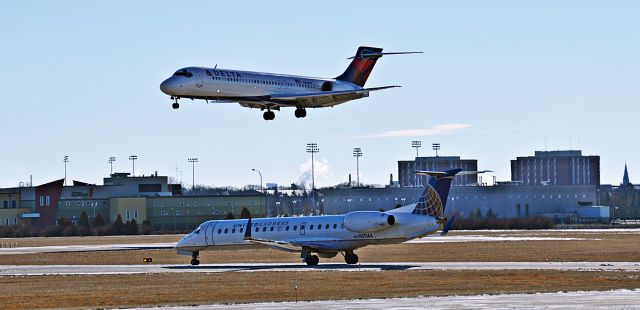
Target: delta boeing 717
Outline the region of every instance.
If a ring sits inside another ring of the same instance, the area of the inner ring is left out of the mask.
[[[188,67],[180,69],[160,84],[161,91],[170,96],[173,101],[172,108],[179,109],[179,98],[200,99],[215,102],[238,102],[242,107],[255,108],[265,111],[262,117],[266,120],[272,120],[276,117],[274,112],[286,107],[295,108],[295,117],[300,118],[306,117],[306,108],[317,108],[330,107],[353,100],[368,97],[370,92],[399,86],[388,86],[365,88],[364,86],[377,60],[384,55],[420,53],[421,52],[405,52],[383,53],[381,48],[367,47],[359,47],[355,56],[348,58],[353,60],[345,72],[335,78],[319,78],[235,70],[230,69],[197,67]]]

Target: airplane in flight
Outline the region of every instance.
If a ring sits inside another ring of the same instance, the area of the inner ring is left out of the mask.
[[[348,68],[340,75],[335,78],[319,78],[235,70],[218,68],[188,67],[180,69],[160,84],[161,91],[170,96],[173,101],[172,108],[179,109],[179,98],[201,99],[214,102],[238,102],[242,107],[255,108],[265,111],[262,117],[266,120],[273,120],[277,111],[284,107],[294,107],[297,119],[306,117],[306,108],[317,108],[330,107],[353,100],[369,96],[369,92],[397,87],[398,85],[366,88],[364,86],[377,60],[385,55],[423,53],[421,52],[399,52],[383,53],[381,48],[361,46],[357,52]]]
[[[458,168],[440,172],[426,171],[415,171],[419,175],[429,175],[430,179],[421,196],[416,202],[399,208],[387,211],[356,211],[341,215],[305,216],[293,217],[257,218],[234,220],[213,220],[202,223],[191,233],[183,238],[174,246],[179,254],[192,256],[191,265],[200,264],[198,257],[200,251],[233,248],[249,245],[261,245],[293,253],[299,253],[304,263],[311,266],[319,264],[319,257],[330,258],[342,253],[347,264],[356,264],[359,259],[354,250],[368,245],[401,243],[412,239],[426,236],[438,231],[443,225],[448,231],[447,219],[443,217],[452,180],[457,175],[476,174],[490,171],[464,171]]]

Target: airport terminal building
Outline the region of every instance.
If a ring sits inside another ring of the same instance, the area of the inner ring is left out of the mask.
[[[92,220],[100,214],[106,222],[113,222],[119,214],[124,222],[134,220],[139,224],[146,220],[150,221],[156,231],[170,230],[189,230],[206,220],[225,219],[230,213],[238,219],[244,207],[254,216],[266,216],[266,197],[258,192],[251,195],[218,195],[182,196],[179,185],[167,184],[167,176],[130,176],[126,173],[116,173],[104,179],[103,185],[96,185],[75,181],[73,186],[63,186],[63,179],[32,187],[21,187],[0,189],[0,201],[4,202],[3,208],[0,208],[0,223],[6,225],[22,224],[26,225],[47,226],[56,225],[58,220],[63,217],[76,225],[83,211]]]

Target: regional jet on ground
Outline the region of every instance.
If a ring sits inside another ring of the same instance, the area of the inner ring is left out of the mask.
[[[330,258],[342,253],[347,264],[356,264],[359,258],[353,251],[367,245],[400,243],[416,238],[426,236],[437,231],[444,225],[448,230],[447,219],[443,217],[452,180],[456,174],[475,174],[489,171],[461,171],[461,169],[453,169],[442,172],[418,171],[417,174],[432,176],[417,202],[385,212],[377,211],[355,211],[342,215],[263,218],[232,220],[214,220],[205,222],[178,242],[175,246],[179,254],[192,256],[191,265],[199,265],[199,251],[229,248],[250,245],[261,245],[285,251],[299,253],[303,261],[308,265],[318,265],[319,257]]]
[[[368,97],[370,92],[399,86],[388,86],[365,88],[364,85],[378,59],[384,55],[420,53],[422,52],[404,52],[382,53],[383,48],[366,47],[358,47],[357,54],[349,59],[354,59],[344,73],[335,78],[316,78],[268,73],[252,72],[218,68],[190,67],[180,69],[160,84],[161,91],[170,96],[173,101],[173,109],[179,109],[179,98],[201,99],[217,102],[237,102],[244,107],[266,110],[263,115],[264,120],[273,120],[275,116],[274,110],[278,111],[283,107],[295,107],[295,117],[300,118],[306,117],[306,108],[314,108],[331,107],[352,100]]]

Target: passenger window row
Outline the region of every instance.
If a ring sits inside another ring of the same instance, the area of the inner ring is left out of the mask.
[[[305,83],[297,83],[281,82],[264,80],[252,79],[247,79],[228,77],[219,77],[213,76],[212,79],[217,80],[226,81],[230,81],[244,83],[248,83],[268,85],[274,85],[294,87],[314,89],[320,89],[320,87],[316,85]]]
[[[309,226],[309,230],[315,230],[313,229],[320,230],[338,229],[338,225],[334,223],[335,224],[320,224],[316,226],[313,224]],[[275,226],[269,227],[264,226],[260,227],[255,227],[255,231],[256,233],[261,231],[265,233],[268,229],[271,233],[275,230]],[[292,231],[298,231],[298,225],[291,226],[287,225],[284,229],[286,231],[290,231],[290,227]],[[229,229],[227,228],[223,229],[219,228],[217,234],[229,234]],[[241,228],[237,231],[240,233],[244,233],[244,228]],[[301,225],[299,229],[303,230],[305,229],[305,225]],[[230,233],[236,233],[236,229],[232,228]],[[344,229],[344,223],[339,227]]]

